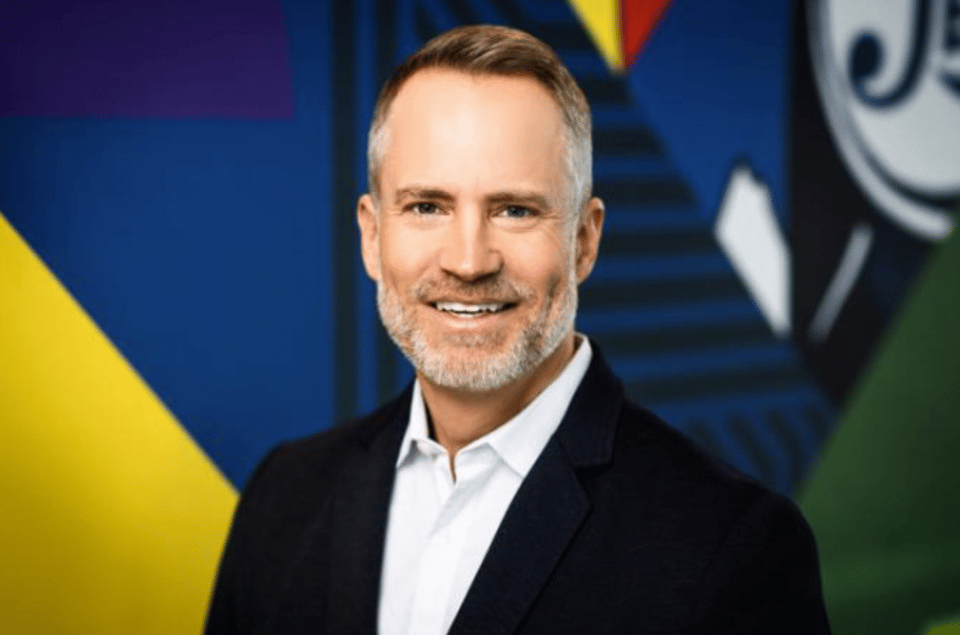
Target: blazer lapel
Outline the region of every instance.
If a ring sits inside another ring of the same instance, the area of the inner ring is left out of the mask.
[[[276,633],[376,633],[380,572],[386,523],[394,474],[394,465],[408,416],[411,392],[409,388],[392,406],[382,411],[380,423],[371,422],[368,433],[350,453],[329,498],[329,506],[318,514],[313,526],[305,535],[300,554],[288,580],[287,587],[296,590],[286,596],[275,620]]]
[[[389,504],[395,472],[394,465],[403,431],[403,425],[393,425],[384,433],[375,438],[367,453],[358,453],[344,471],[338,485],[332,508],[330,551],[328,622],[327,633],[376,633],[379,587],[384,541]]]
[[[596,467],[609,462],[612,456],[615,425],[623,400],[622,387],[602,358],[597,347],[593,345],[593,360],[558,429],[525,479],[509,507],[450,630],[450,634],[515,632],[589,513],[591,504],[577,468]]]

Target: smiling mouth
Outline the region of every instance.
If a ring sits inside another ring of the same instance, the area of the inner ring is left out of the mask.
[[[429,304],[437,310],[463,318],[477,318],[486,315],[500,313],[516,305],[513,303],[471,303],[449,302],[433,302]]]

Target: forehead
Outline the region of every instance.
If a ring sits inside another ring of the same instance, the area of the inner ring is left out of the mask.
[[[560,110],[549,91],[533,78],[525,77],[468,74],[444,69],[428,69],[416,73],[401,88],[392,104],[385,124],[381,169],[382,185],[391,189],[408,186],[411,182],[463,191],[516,187],[548,189],[559,197],[566,184],[565,161],[565,128]]]

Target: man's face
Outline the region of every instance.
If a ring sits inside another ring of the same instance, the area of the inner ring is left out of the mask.
[[[588,274],[595,257],[602,211],[589,213],[584,224],[569,204],[564,122],[549,92],[533,79],[485,75],[473,76],[454,71],[430,69],[416,74],[402,86],[391,107],[386,124],[381,168],[379,208],[368,195],[361,199],[358,211],[366,269],[378,286],[378,307],[387,331],[425,379],[441,386],[479,392],[497,388],[537,373],[564,343],[572,344],[578,282]]]

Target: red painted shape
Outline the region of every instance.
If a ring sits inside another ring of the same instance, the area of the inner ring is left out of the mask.
[[[673,0],[620,0],[620,26],[623,61],[624,67],[630,66],[634,61],[643,48],[656,26],[662,18],[672,1]]]

